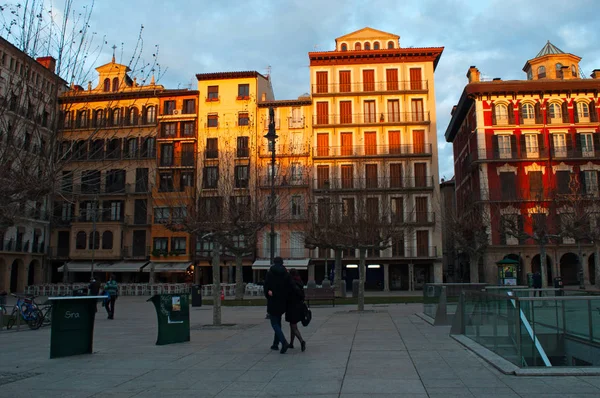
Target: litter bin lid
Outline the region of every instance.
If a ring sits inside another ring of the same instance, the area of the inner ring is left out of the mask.
[[[107,297],[105,296],[63,296],[59,297],[49,297],[48,300],[71,300],[90,299],[104,299]]]

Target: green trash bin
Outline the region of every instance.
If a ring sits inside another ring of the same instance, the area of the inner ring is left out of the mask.
[[[156,310],[158,321],[158,337],[155,345],[163,345],[190,341],[189,306],[189,295],[185,294],[161,294],[152,296],[148,301],[152,301]]]
[[[55,358],[85,354],[91,354],[93,349],[93,334],[97,300],[105,298],[102,296],[87,296],[75,297],[52,297],[48,298],[52,306],[51,338],[50,349],[50,359]]]

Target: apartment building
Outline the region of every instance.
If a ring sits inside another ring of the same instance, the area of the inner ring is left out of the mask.
[[[442,263],[440,218],[438,212],[439,195],[434,72],[444,48],[438,47],[421,48],[401,47],[399,36],[369,28],[365,28],[337,38],[334,51],[309,52],[311,89],[313,105],[312,125],[313,201],[325,200],[329,203],[342,203],[344,209],[354,212],[359,195],[367,195],[370,206],[379,217],[397,217],[405,227],[405,234],[388,249],[367,253],[366,289],[394,289],[411,290],[421,288],[426,282],[442,282]],[[328,250],[316,250],[312,265],[317,282],[330,273],[333,253]],[[343,276],[350,287],[352,279],[358,279],[357,258],[358,253],[346,252],[343,258]]]
[[[0,219],[0,291],[11,292],[21,292],[26,285],[43,282],[48,272],[45,255],[49,239],[49,210],[51,202],[46,192],[49,187],[42,184],[52,178],[52,171],[42,167],[52,163],[52,148],[56,133],[57,97],[66,87],[66,83],[55,74],[55,61],[52,57],[32,58],[4,39],[0,38],[0,160],[2,164],[1,177],[4,183],[2,197],[2,215]]]
[[[482,204],[490,221],[489,244],[479,269],[479,279],[489,283],[497,284],[499,276],[497,262],[506,258],[519,262],[517,283],[527,284],[527,273],[539,271],[547,276],[543,281],[544,285],[551,284],[554,277],[561,276],[566,285],[579,283],[581,278],[586,285],[594,278],[594,254],[590,242],[582,246],[582,257],[585,262],[580,272],[578,250],[573,239],[562,236],[561,220],[571,210],[565,200],[575,194],[582,194],[592,206],[598,196],[598,174],[600,170],[599,107],[600,70],[594,70],[590,79],[583,75],[579,67],[580,57],[563,51],[548,41],[536,56],[526,61],[523,71],[526,75],[524,80],[482,79],[480,71],[474,66],[470,67],[467,74],[468,81],[454,110],[445,134],[446,140],[453,143],[457,207],[459,212],[467,208],[466,204],[474,202]],[[546,270],[541,270],[539,235],[548,234],[546,246]],[[504,228],[507,220],[512,220],[520,232],[518,236]]]

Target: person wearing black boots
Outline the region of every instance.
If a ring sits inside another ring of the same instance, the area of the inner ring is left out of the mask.
[[[290,338],[289,349],[293,349],[294,338],[296,337],[300,342],[302,352],[306,351],[306,342],[302,337],[298,328],[298,323],[302,321],[304,314],[304,284],[297,270],[292,268],[289,273],[293,281],[293,287],[289,299],[285,315],[285,319],[290,325]]]
[[[267,311],[274,333],[274,341],[270,349],[277,350],[279,343],[283,344],[279,353],[283,354],[288,350],[289,345],[285,338],[284,334],[281,327],[281,319],[286,310],[288,299],[293,288],[293,281],[283,265],[283,259],[280,257],[274,257],[274,263],[267,273],[264,286],[264,294],[267,299]]]

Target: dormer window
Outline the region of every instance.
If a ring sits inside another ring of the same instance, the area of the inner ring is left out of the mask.
[[[373,44],[373,49],[375,50],[379,50],[380,48],[380,43],[377,41],[376,40]]]
[[[360,42],[356,42],[355,45],[355,51],[360,51],[361,49],[361,44]]]
[[[537,70],[538,79],[545,78],[546,76],[546,70],[544,66],[539,66]]]
[[[561,63],[556,63],[555,67],[556,73],[556,78],[563,78],[562,65]]]
[[[347,51],[347,44],[345,43],[344,42],[341,46],[341,51]]]
[[[393,49],[394,47],[394,42],[392,41],[388,41],[388,49]]]
[[[571,71],[572,77],[576,77],[578,76],[577,71],[577,69],[575,65],[573,63],[571,66]]]
[[[370,44],[369,42],[365,42],[364,47],[365,50],[370,50]]]
[[[113,92],[117,92],[118,91],[119,83],[119,79],[116,77],[114,77],[112,83],[112,90]]]
[[[106,92],[110,92],[110,80],[109,78],[105,78],[104,80],[103,87],[103,91]]]

